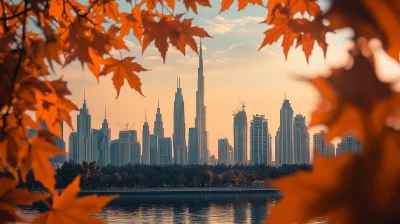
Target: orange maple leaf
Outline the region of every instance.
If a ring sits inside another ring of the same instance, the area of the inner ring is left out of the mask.
[[[320,93],[322,98],[321,102],[318,108],[313,112],[310,126],[322,124],[327,125],[329,129],[326,136],[328,142],[337,136],[339,137],[347,133],[354,133],[361,141],[365,143],[367,139],[378,135],[386,125],[387,118],[399,111],[399,104],[400,94],[392,91],[391,83],[385,83],[379,80],[376,74],[372,56],[368,58],[364,57],[360,52],[354,50],[352,54],[354,55],[354,64],[350,70],[340,69],[333,69],[330,77],[323,77],[313,78],[309,80],[317,89]],[[355,88],[355,86],[362,86],[362,88]]]
[[[136,73],[143,71],[149,71],[144,68],[139,64],[133,61],[136,57],[127,57],[122,60],[118,60],[113,58],[109,58],[105,60],[104,65],[105,65],[103,69],[100,74],[100,76],[104,76],[112,72],[114,73],[112,80],[115,87],[117,91],[117,99],[120,93],[120,89],[124,84],[124,78],[128,81],[129,86],[137,91],[142,95],[141,87],[141,83],[139,78]]]
[[[211,6],[211,5],[209,1],[210,0],[183,0],[183,2],[186,8],[187,12],[189,12],[189,8],[191,8],[195,14],[199,13],[197,12],[197,8],[196,3],[202,6],[212,7]]]
[[[97,224],[104,223],[103,221],[92,216],[89,215],[92,213],[101,212],[103,207],[112,200],[118,197],[118,195],[110,196],[100,196],[94,195],[83,197],[78,198],[78,194],[80,190],[79,183],[80,185],[80,176],[78,175],[71,184],[69,184],[59,195],[56,191],[53,195],[53,201],[52,206],[49,211],[38,215],[34,222],[35,223],[46,224],[63,223],[88,224],[86,223]]]
[[[21,176],[24,181],[31,167],[32,167],[34,174],[35,180],[39,181],[51,192],[53,192],[55,183],[56,183],[54,176],[56,175],[56,172],[49,162],[49,158],[52,158],[58,155],[64,154],[65,152],[57,147],[53,134],[45,130],[39,130],[37,134],[33,138],[29,140],[29,144],[25,145],[22,149],[21,155],[22,159],[21,170]]]
[[[306,13],[306,12],[311,16],[315,17],[320,15],[322,13],[320,8],[318,4],[317,5],[318,0],[290,0],[290,6],[289,6],[291,14],[293,15],[299,12],[302,14]]]
[[[3,177],[4,178],[0,178],[0,219],[1,217],[0,223],[19,222],[23,222],[25,221],[15,213],[14,206],[19,205],[31,206],[33,202],[45,199],[50,195],[46,194],[35,194],[29,193],[27,189],[20,189],[16,188],[17,184],[15,180],[8,179]]]
[[[141,4],[137,4],[132,10],[131,14],[125,13],[121,13],[120,19],[120,23],[122,24],[120,31],[120,37],[123,37],[129,34],[130,30],[132,29],[135,36],[140,43],[141,43],[143,34],[142,22],[141,13],[141,9],[140,11]]]
[[[275,43],[283,34],[283,40],[282,45],[286,59],[290,48],[293,44],[295,39],[301,35],[301,31],[303,24],[304,26],[305,20],[303,19],[293,19],[288,15],[284,14],[280,14],[275,16],[274,20],[270,23],[274,25],[274,27],[264,32],[265,37],[259,49],[263,48],[265,45]]]
[[[374,38],[378,38],[382,43],[384,48],[389,55],[397,61],[399,61],[400,43],[400,17],[399,10],[400,12],[400,3],[396,0],[383,0],[379,1],[363,0],[355,0],[351,1],[343,0],[334,0],[331,9],[324,15],[324,18],[328,19],[330,23],[330,27],[333,29],[339,29],[345,27],[351,27],[355,32],[355,37],[364,37],[369,39]]]
[[[238,0],[238,11],[240,11],[247,7],[248,4],[259,5],[259,6],[263,6],[263,1],[261,0]]]

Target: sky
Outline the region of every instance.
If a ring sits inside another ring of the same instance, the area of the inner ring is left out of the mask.
[[[286,61],[281,45],[281,38],[277,43],[258,49],[263,40],[267,26],[259,23],[267,16],[267,10],[258,6],[250,6],[241,12],[237,12],[237,3],[228,11],[218,14],[221,1],[211,0],[212,8],[199,7],[197,15],[189,12],[184,18],[193,18],[193,24],[205,28],[213,38],[202,39],[203,48],[205,87],[205,100],[210,153],[218,157],[218,139],[226,136],[233,145],[233,111],[241,106],[237,96],[246,104],[246,111],[249,123],[254,114],[264,114],[268,120],[268,127],[273,139],[272,146],[274,146],[274,138],[279,125],[279,112],[286,94],[294,111],[294,116],[299,113],[305,116],[308,124],[312,112],[317,106],[319,99],[318,93],[310,84],[294,80],[295,74],[310,77],[329,74],[329,68],[338,67],[347,63],[348,56],[347,51],[351,45],[352,30],[344,29],[327,35],[328,48],[326,60],[316,43],[308,65],[301,49],[291,48]],[[181,78],[181,84],[185,105],[186,137],[190,127],[194,127],[197,80],[198,55],[189,49],[186,57],[170,46],[165,65],[153,43],[142,56],[140,46],[131,33],[125,40],[131,52],[121,51],[122,56],[135,56],[138,63],[152,71],[139,73],[144,97],[126,85],[122,87],[120,95],[116,100],[117,94],[111,79],[112,75],[101,77],[99,83],[87,68],[82,69],[80,64],[74,63],[63,69],[58,69],[57,75],[63,75],[72,93],[71,100],[81,108],[83,103],[84,88],[86,92],[86,99],[92,122],[92,128],[99,129],[104,118],[104,110],[107,106],[107,119],[112,132],[112,139],[118,138],[118,132],[122,129],[117,123],[135,123],[132,129],[137,130],[140,141],[146,110],[151,132],[153,134],[154,123],[158,98],[163,117],[165,136],[172,137],[173,125],[173,106],[177,77]],[[392,80],[395,75],[400,73],[399,66],[378,49],[378,70],[382,72],[382,80]],[[71,129],[64,125],[64,138],[68,148],[68,139]],[[325,127],[319,126],[310,129],[310,143],[314,134]],[[320,5],[324,12],[329,8],[329,1],[323,1]],[[78,110],[71,113],[73,123],[75,130]],[[176,12],[186,11],[179,2]],[[126,10],[128,6],[119,1],[121,9]],[[119,55],[115,50],[112,54]]]

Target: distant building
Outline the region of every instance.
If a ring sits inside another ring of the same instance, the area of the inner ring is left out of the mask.
[[[164,138],[164,130],[163,126],[162,115],[160,111],[159,103],[159,99],[158,102],[158,106],[157,110],[156,119],[154,123],[154,134],[156,134],[157,135],[159,140],[162,138]]]
[[[103,146],[101,151],[99,151],[99,155],[98,162],[100,165],[106,165],[110,164],[110,153],[111,135],[111,128],[109,128],[109,127],[106,115],[106,107],[105,109],[105,116],[103,121],[101,130],[103,134]]]
[[[75,162],[76,163],[80,163],[78,159],[79,152],[78,149],[78,133],[76,132],[71,132],[69,138],[69,159]]]
[[[271,157],[270,138],[268,127],[268,122],[264,115],[257,115],[259,114],[253,116],[253,119],[250,124],[250,162],[252,165],[263,164],[269,165],[272,159]]]
[[[338,144],[337,148],[336,155],[339,155],[345,153],[360,153],[362,149],[361,145],[361,141],[357,139],[355,135],[353,134],[347,134],[343,136],[340,143]]]
[[[275,166],[279,166],[280,165],[276,162],[279,161],[280,161],[280,152],[279,154],[280,144],[279,146],[280,142],[280,137],[279,139],[280,133],[280,128],[278,128],[278,129],[275,136],[275,164],[274,162]]]
[[[75,162],[82,163],[82,161],[85,161],[89,162],[93,161],[93,153],[91,143],[92,143],[91,136],[91,116],[87,107],[86,102],[85,93],[84,95],[84,102],[79,114],[77,117],[77,126],[78,140],[78,144],[77,161]]]
[[[230,146],[227,138],[220,138],[222,139],[218,139],[218,160],[219,164],[223,164],[228,165],[229,163],[229,152]]]
[[[92,143],[91,143],[93,150],[92,148],[93,154],[93,161],[99,161],[100,157],[100,154],[104,151],[105,143],[105,136],[102,130],[92,129],[91,134]]]
[[[159,157],[159,140],[157,135],[156,134],[152,134],[148,137],[150,137],[150,164],[152,165],[156,164],[158,165],[160,164]]]
[[[57,136],[54,137],[55,142],[57,147],[65,152],[65,143],[63,137],[63,122],[60,123],[61,129],[61,134],[62,138],[60,138]],[[62,155],[57,155],[53,158],[51,158],[49,159],[50,163],[55,164],[61,164],[65,162],[66,158],[66,154],[60,154]],[[34,129],[29,129],[28,132],[28,137],[31,138],[35,135],[37,134],[38,130]],[[45,122],[42,122],[41,125],[42,128],[46,130],[49,130]]]
[[[293,124],[294,130],[294,146],[295,160],[295,164],[309,164],[310,162],[310,152],[309,154],[310,149],[309,144],[310,138],[307,126],[306,125],[306,118],[300,114],[299,114],[295,116]]]
[[[198,138],[198,163],[202,164],[207,162],[208,164],[209,160],[208,138],[208,134],[206,126],[206,116],[205,95],[204,86],[205,86],[203,70],[203,62],[202,51],[201,38],[200,40],[199,57],[198,78],[196,96],[196,108],[195,127],[197,128]]]
[[[150,136],[149,125],[147,121],[147,117],[145,112],[145,121],[143,125],[142,134],[142,163],[145,164],[151,164],[150,161]]]
[[[163,138],[159,140],[159,145],[160,143],[159,149],[160,161],[160,165],[167,165],[172,164],[172,145],[171,138],[166,137],[168,138]]]
[[[184,102],[183,98],[182,89],[180,86],[180,79],[178,79],[177,82],[177,90],[175,94],[174,109],[174,125],[173,136],[174,158],[174,163],[179,164],[187,164],[188,155],[187,154],[185,127],[185,117]]]
[[[121,157],[117,160],[121,162],[118,165],[122,166],[129,163],[130,162],[130,158],[131,144],[130,145],[131,139],[131,135],[130,131],[125,130],[121,130],[119,133],[120,147],[123,147],[118,150],[120,150],[119,157]]]
[[[209,160],[210,165],[214,165],[218,164],[218,160],[216,159],[215,155],[212,155],[210,158],[210,162]]]
[[[133,164],[141,164],[141,144],[138,142],[134,142],[131,146],[130,158],[130,162]]]
[[[122,150],[120,150],[124,148],[120,146],[120,140],[118,139],[114,140],[112,140],[110,146],[110,164],[118,166],[121,164],[122,164],[121,157],[120,155]],[[121,145],[123,146],[123,144]]]
[[[279,141],[278,146],[280,147],[276,149],[276,152],[278,160],[276,160],[277,166],[280,166],[284,164],[293,164],[295,163],[293,142],[294,138],[293,133],[293,110],[288,99],[286,99],[286,94],[280,112],[280,116],[279,137]]]
[[[248,159],[247,156],[247,138],[248,134],[247,119],[246,113],[244,109],[244,105],[243,104],[242,110],[238,112],[234,115],[234,163],[237,164],[242,164],[246,163]]]
[[[313,136],[313,148],[314,152],[322,156],[326,156],[333,157],[335,156],[335,146],[331,143],[327,142],[325,138],[325,133],[322,129],[319,133],[315,133]]]
[[[189,128],[189,144],[188,159],[188,163],[191,164],[197,164],[198,162],[198,132],[197,128]]]
[[[234,148],[230,145],[229,144],[228,157],[228,163],[226,164],[230,165],[234,165],[235,164],[234,157]]]

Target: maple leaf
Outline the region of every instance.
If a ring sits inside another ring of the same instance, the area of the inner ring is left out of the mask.
[[[294,40],[302,34],[300,32],[305,20],[301,19],[291,19],[288,15],[284,14],[278,14],[271,23],[274,27],[264,32],[265,36],[266,36],[263,41],[259,49],[259,50],[268,44],[271,44],[279,39],[283,34],[283,40],[282,45],[286,59],[290,48],[293,44]]]
[[[54,135],[49,132],[45,130],[39,130],[37,134],[33,138],[29,140],[29,144],[25,145],[22,149],[22,153],[21,176],[24,181],[31,167],[33,168],[34,174],[35,179],[41,182],[50,192],[54,192],[54,186],[56,182],[54,177],[56,172],[51,165],[48,158],[52,158],[58,155],[64,154],[65,152],[57,147],[55,142]]]
[[[293,15],[299,12],[302,14],[306,13],[306,12],[311,16],[315,17],[320,15],[322,12],[318,4],[317,3],[318,0],[290,0],[290,6],[289,6],[291,14]]]
[[[122,36],[116,36],[116,34],[119,30],[120,29],[113,24],[109,29],[107,33],[109,35],[110,39],[110,47],[112,47],[117,50],[123,49],[127,51],[129,51],[129,49],[126,45],[124,41],[121,37]],[[110,51],[112,49],[107,49],[107,51]]]
[[[185,5],[187,12],[189,12],[189,8],[191,8],[195,14],[199,13],[197,12],[197,8],[196,3],[202,6],[212,7],[211,6],[211,5],[209,1],[210,0],[183,0],[183,2]]]
[[[137,91],[142,95],[141,87],[141,83],[139,78],[136,73],[143,71],[149,71],[144,68],[139,64],[133,61],[136,57],[127,57],[122,60],[118,60],[113,58],[109,58],[105,60],[103,69],[100,74],[100,76],[104,76],[112,72],[114,73],[112,80],[115,87],[117,91],[117,99],[121,88],[124,84],[124,78],[128,81],[129,86]]]
[[[201,37],[201,38],[206,37],[211,37],[204,29],[197,26],[192,26],[192,19],[184,19],[181,23],[177,23],[176,31],[179,33],[178,39],[171,39],[171,44],[177,48],[179,50],[185,55],[186,44],[190,46],[192,50],[198,53],[198,49],[196,41],[194,40],[194,36]]]
[[[353,50],[352,53],[354,57],[354,64],[350,70],[340,69],[332,69],[332,75],[326,78],[322,77],[313,78],[309,80],[317,89],[321,93],[322,100],[318,108],[313,112],[310,126],[321,124],[327,125],[329,129],[326,136],[328,141],[337,136],[341,136],[347,133],[354,133],[361,141],[365,143],[367,138],[375,136],[382,131],[386,124],[386,119],[390,116],[398,112],[399,108],[398,102],[400,94],[392,91],[391,87],[392,83],[385,83],[379,80],[375,72],[375,68],[373,62],[373,56],[366,58],[357,50]],[[355,86],[362,86],[362,88],[355,88]]]
[[[273,19],[277,15],[279,15],[281,10],[290,11],[285,9],[288,7],[288,0],[269,0],[267,4],[268,14],[267,18],[264,22],[268,24],[270,24]],[[288,13],[287,11],[286,15]]]
[[[263,4],[262,0],[238,0],[238,11],[240,11],[247,7],[247,6],[249,3],[255,5],[263,6]]]
[[[115,20],[113,21],[117,21],[119,20],[119,16],[120,14],[118,8],[119,5],[117,4],[115,0],[100,0],[93,6],[93,10],[98,13],[104,13],[104,15],[111,19]]]
[[[330,23],[330,27],[333,29],[339,29],[345,27],[351,27],[355,32],[355,37],[364,37],[369,39],[374,38],[378,38],[382,43],[384,48],[389,55],[397,61],[399,61],[400,43],[400,39],[398,38],[400,35],[400,3],[395,0],[383,0],[379,1],[361,0],[348,1],[346,0],[334,0],[331,9],[324,15],[324,18],[328,19]]]
[[[279,223],[301,223],[321,217],[326,217],[330,223],[399,223],[400,215],[398,215],[400,195],[398,190],[400,186],[400,164],[396,161],[400,160],[400,132],[386,128],[372,147],[358,155],[350,153],[341,155],[335,158],[324,157],[317,155],[314,161],[312,173],[298,172],[291,176],[284,177],[272,182],[272,185],[278,188],[284,196],[271,211],[266,223],[270,224]]]
[[[71,184],[70,184],[59,194],[57,193],[53,194],[53,202],[50,211],[40,214],[37,217],[33,222],[42,224],[65,223],[72,223],[79,224],[88,223],[95,224],[100,223],[104,223],[103,221],[94,217],[90,216],[90,214],[96,212],[100,212],[104,206],[112,200],[118,197],[118,195],[110,196],[99,196],[95,195],[83,197],[78,198],[78,194],[80,190],[79,183],[80,185],[80,176],[78,175]]]
[[[221,8],[219,14],[226,10],[230,8],[234,1],[235,0],[222,0],[221,3]]]
[[[137,4],[132,10],[132,14],[125,13],[121,13],[120,19],[120,23],[122,24],[119,35],[121,38],[129,34],[130,30],[132,29],[135,36],[141,44],[143,33],[142,25],[141,10],[140,11],[141,4]]]
[[[20,189],[16,188],[17,184],[15,180],[10,179],[4,178],[0,178],[0,211],[1,223],[18,222],[24,222],[24,220],[17,215],[14,210],[13,206],[20,205],[31,206],[33,202],[45,199],[50,195],[46,194],[35,194],[29,193],[27,189]]]

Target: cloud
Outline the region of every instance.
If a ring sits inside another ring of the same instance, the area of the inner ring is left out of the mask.
[[[146,56],[145,55],[144,60],[161,60],[161,57],[159,56]]]
[[[251,28],[245,27],[247,28],[240,28],[240,26],[243,26],[253,24],[257,24],[263,21],[265,19],[261,17],[248,16],[243,18],[237,19],[226,19],[220,16],[218,16],[213,20],[206,20],[205,22],[206,26],[206,30],[212,35],[217,34],[223,34],[235,31],[235,30],[239,30],[239,32],[243,34],[247,33],[251,33],[253,32]],[[254,31],[258,30],[259,29],[254,29]]]

